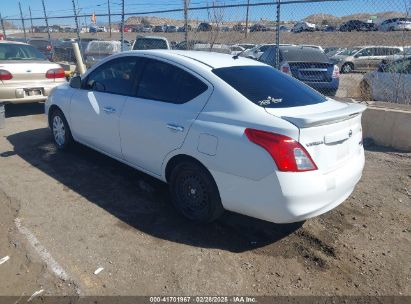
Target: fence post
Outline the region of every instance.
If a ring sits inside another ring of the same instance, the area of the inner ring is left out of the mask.
[[[78,18],[76,9],[75,2],[76,1],[72,0],[73,9],[74,13],[76,28],[78,43],[80,48],[81,54],[83,50],[82,49],[80,34]]]
[[[188,43],[188,1],[190,0],[183,0],[184,2],[184,33],[185,43],[188,51],[189,48]]]
[[[279,60],[280,52],[279,48],[280,42],[280,12],[281,0],[277,0],[277,6],[276,31],[276,58],[275,62],[277,70],[278,69],[280,69],[280,65],[279,67],[280,62]]]
[[[32,33],[33,33],[33,22],[31,8],[29,5],[29,10],[30,18],[31,28],[29,32]]]
[[[42,0],[43,9],[46,25],[48,36],[49,43],[52,44],[51,38],[49,25],[48,20],[48,18],[46,12],[44,0]]]
[[[24,20],[21,7],[21,3],[19,2],[18,1],[20,13],[23,29],[25,42],[27,43],[27,38],[25,26]]]
[[[111,26],[112,28],[111,19],[111,15],[110,4],[110,0],[107,0],[108,10],[109,26],[109,35],[110,39],[112,36],[112,31]]]
[[[0,13],[0,15],[1,25],[4,37],[5,40],[6,38],[6,33],[4,25],[4,22],[2,17]]]
[[[246,19],[245,38],[247,38],[248,32],[249,15],[249,6],[250,0],[247,0],[246,15]]]
[[[121,51],[124,51],[124,0],[122,0],[122,5],[121,22]]]

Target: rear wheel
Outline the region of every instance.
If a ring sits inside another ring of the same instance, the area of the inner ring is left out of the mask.
[[[191,220],[198,222],[210,222],[221,216],[224,211],[221,201],[218,189],[212,176],[203,166],[193,161],[186,160],[177,164],[172,171],[170,175],[169,184],[173,203],[177,210],[181,212],[186,217]]]
[[[53,135],[53,138],[56,145],[59,150],[65,150],[69,147],[73,140],[72,137],[71,132],[65,117],[61,110],[57,109],[55,109],[52,113],[50,117],[50,124]]]
[[[341,71],[343,73],[349,73],[353,71],[354,67],[352,63],[346,63],[342,66]]]

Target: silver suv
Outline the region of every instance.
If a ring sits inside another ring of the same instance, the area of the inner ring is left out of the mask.
[[[375,70],[379,66],[382,61],[390,56],[401,53],[404,49],[402,47],[388,46],[364,46],[360,47],[355,47],[351,49],[348,49],[335,55],[331,57],[331,61],[339,67],[341,73],[349,73],[353,71],[364,71]]]

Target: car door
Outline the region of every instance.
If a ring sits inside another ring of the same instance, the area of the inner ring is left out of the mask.
[[[89,74],[82,82],[82,89],[76,90],[72,97],[70,107],[70,115],[72,132],[76,139],[99,150],[118,158],[122,158],[121,147],[119,133],[119,118],[125,103],[127,95],[132,95],[135,75],[134,71],[137,66],[136,62],[136,57],[130,56],[112,59],[105,63]]]
[[[145,65],[138,82],[138,88],[135,97],[128,97],[121,117],[120,129],[122,149],[125,160],[133,165],[157,175],[161,175],[162,162],[170,152],[181,147],[192,123],[193,123],[207,102],[212,92],[213,88],[205,79],[185,68],[168,62],[147,57]]]

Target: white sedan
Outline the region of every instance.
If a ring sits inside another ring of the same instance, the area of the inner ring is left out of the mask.
[[[246,58],[208,52],[151,50],[125,52],[108,57],[89,70],[81,77],[74,77],[69,84],[56,88],[46,102],[46,112],[55,143],[59,149],[67,149],[75,140],[168,183],[173,203],[182,214],[192,220],[203,222],[212,221],[228,210],[276,223],[296,222],[320,215],[338,206],[350,195],[361,176],[364,164],[361,121],[364,106],[339,102],[327,98],[295,79],[267,65]]]

